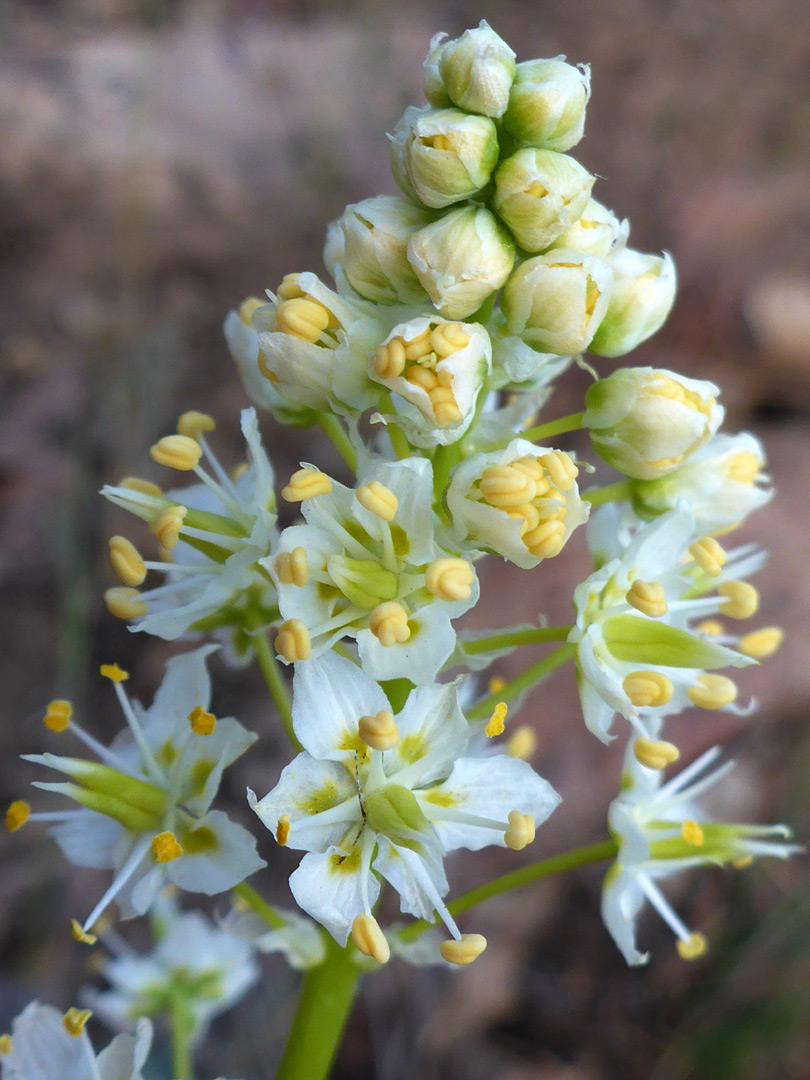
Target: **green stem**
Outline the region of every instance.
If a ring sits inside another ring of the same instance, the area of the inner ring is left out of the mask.
[[[461,459],[461,451],[455,443],[447,446],[437,446],[433,454],[434,498],[437,505],[443,506],[443,499],[450,473]]]
[[[354,474],[357,469],[357,453],[341,423],[337,416],[327,413],[320,413],[318,417],[319,425],[338,451]]]
[[[491,651],[531,644],[566,640],[572,628],[571,625],[543,627],[506,631],[461,642],[465,652],[471,655]]]
[[[350,958],[349,950],[341,948],[327,935],[327,955],[323,964],[309,970],[304,977],[297,1009],[292,1024],[276,1080],[326,1080],[337,1052],[356,992],[360,973]]]
[[[581,493],[582,499],[596,506],[615,501],[620,501],[629,498],[632,492],[632,480],[625,479],[602,487],[591,489]]]
[[[488,695],[467,712],[468,719],[475,720],[486,719],[499,702],[509,702],[534,685],[539,683],[565,662],[574,656],[577,648],[575,644],[567,643],[560,646],[510,681],[499,692]]]
[[[586,865],[614,858],[618,850],[615,841],[609,839],[590,845],[577,848],[519,868],[475,888],[459,896],[448,905],[451,915],[456,916],[493,897],[550,876]],[[419,919],[402,930],[400,936],[403,941],[411,941],[435,925]]]
[[[284,918],[266,901],[259,894],[255,889],[243,881],[233,888],[233,893],[238,896],[272,929],[280,929],[286,925]]]
[[[302,749],[293,729],[290,697],[279,665],[264,631],[258,631],[253,636],[253,643],[258,663],[274,701],[286,733],[296,750]]]
[[[193,1074],[193,1065],[191,1049],[191,1030],[193,1022],[186,999],[181,993],[173,992],[171,998],[171,1003],[169,1016],[172,1069],[173,1080],[192,1080]]]
[[[412,449],[402,429],[395,422],[389,421],[386,425],[386,430],[391,443],[392,448],[398,460],[402,460],[410,458],[413,454]]]
[[[532,427],[521,433],[520,437],[532,442],[576,430],[582,426],[583,412],[577,412],[549,422]],[[507,441],[503,446],[509,445]]]

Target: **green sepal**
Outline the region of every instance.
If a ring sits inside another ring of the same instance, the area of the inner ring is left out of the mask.
[[[747,666],[753,661],[739,653],[657,620],[625,614],[605,618],[602,628],[604,642],[613,657],[619,661],[654,666],[691,668],[709,670],[730,666],[737,667]]]

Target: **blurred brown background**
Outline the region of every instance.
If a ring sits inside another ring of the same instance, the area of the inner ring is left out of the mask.
[[[31,3],[0,0],[0,674],[3,745],[0,798],[23,796],[36,772],[18,753],[63,746],[38,723],[51,696],[71,696],[87,726],[106,740],[120,723],[109,689],[95,674],[99,662],[116,659],[133,671],[132,689],[150,696],[172,647],[129,634],[103,611],[107,536],[128,526],[94,494],[102,481],[151,468],[146,449],[188,407],[215,412],[224,459],[237,461],[236,419],[244,400],[219,332],[227,307],[298,269],[319,269],[324,226],[349,202],[392,189],[385,138],[405,105],[420,100],[421,61],[436,29],[456,34],[485,16],[524,59],[561,54],[594,65],[587,136],[574,153],[601,178],[594,194],[632,222],[633,247],[673,252],[682,284],[670,322],[630,361],[654,363],[721,382],[730,431],[751,427],[765,442],[780,496],[739,534],[766,543],[774,555],[764,574],[761,624],[781,623],[791,631],[782,652],[740,681],[762,704],[754,719],[687,714],[671,723],[686,758],[724,739],[740,764],[725,788],[723,810],[731,819],[788,820],[803,841],[810,827],[808,714],[807,435],[810,404],[810,19],[806,0],[569,0],[565,5],[529,2],[318,2],[77,0]],[[712,939],[711,955],[694,965],[680,963],[663,923],[646,918],[641,939],[654,953],[650,968],[629,971],[598,920],[599,869],[537,885],[482,907],[467,920],[492,943],[476,966],[455,976],[396,965],[370,981],[353,1018],[336,1077],[388,1080],[687,1080],[801,1080],[810,1074],[810,895],[802,859],[736,875],[710,871],[685,876],[674,891],[680,910]],[[107,878],[70,869],[34,827],[0,841],[0,1030],[33,994],[67,1008],[85,976],[82,953],[65,932],[68,918],[87,910]],[[566,798],[533,847],[534,858],[603,836],[605,805],[615,792],[620,751],[601,747],[582,727],[569,671],[532,696],[526,711],[541,740],[535,763]],[[263,989],[217,1026],[199,1074],[270,1078],[292,1007],[295,978],[271,960]],[[223,795],[242,817],[245,782],[263,793],[273,784],[283,755],[256,672],[232,673],[215,661],[217,712],[234,712],[264,737],[227,779]],[[523,574],[494,565],[486,584],[503,605],[478,621],[494,626],[543,612],[553,621],[568,621],[571,587],[587,567],[581,541],[553,571],[535,570],[530,594]],[[332,461],[318,437],[264,427],[284,479],[301,456]],[[450,875],[458,891],[516,864],[511,852],[459,857]],[[263,835],[262,850],[274,865],[255,882],[272,899],[289,904],[285,878],[296,862]],[[586,384],[573,374],[553,397],[547,416],[573,411]],[[151,1076],[168,1075],[158,1053]]]

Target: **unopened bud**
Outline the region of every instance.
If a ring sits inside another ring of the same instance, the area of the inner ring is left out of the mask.
[[[673,305],[677,284],[674,262],[668,252],[662,256],[648,255],[626,248],[612,259],[614,278],[606,314],[590,345],[590,351],[602,356],[611,357],[623,356],[651,336],[661,327]]]
[[[523,249],[530,252],[539,252],[549,247],[563,230],[569,227],[579,218],[588,202],[595,179],[575,159],[551,150],[525,148],[516,152],[500,164],[494,174],[495,188],[493,207]]]
[[[495,118],[502,116],[510,100],[510,91],[516,68],[515,53],[483,19],[476,29],[468,29],[459,38],[444,43],[438,59],[438,68],[446,91],[452,102],[465,111]]]
[[[626,219],[621,222],[614,213],[595,199],[590,197],[580,217],[557,236],[552,247],[572,249],[588,255],[595,255],[605,258],[618,252],[625,246],[629,230],[629,223]]]
[[[518,64],[503,120],[504,128],[521,142],[557,151],[568,150],[579,142],[583,135],[586,106],[590,96],[590,70],[588,66],[575,67],[565,62],[564,56],[551,59],[535,59]]]
[[[407,253],[408,242],[415,232],[432,222],[433,215],[403,198],[391,196],[379,196],[347,207],[340,220],[344,243],[341,264],[352,287],[362,296],[377,303],[418,303],[424,300],[425,292],[408,260]]]

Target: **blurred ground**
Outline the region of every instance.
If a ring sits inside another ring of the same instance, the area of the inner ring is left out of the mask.
[[[319,269],[324,225],[349,202],[392,189],[384,137],[405,105],[420,99],[420,65],[433,31],[458,32],[485,16],[524,58],[562,54],[594,65],[587,135],[576,155],[601,177],[596,195],[632,222],[634,247],[673,252],[682,281],[676,309],[664,330],[632,358],[720,381],[732,431],[751,426],[765,442],[780,497],[743,530],[774,552],[763,576],[763,623],[783,623],[791,631],[782,653],[740,681],[762,704],[754,719],[686,715],[672,723],[687,758],[722,738],[741,763],[727,793],[735,817],[788,820],[805,840],[810,773],[806,476],[810,386],[810,23],[806,1],[612,0],[548,5],[526,1],[409,3],[81,0],[28,4],[0,0],[0,680],[4,751],[0,798],[19,798],[34,774],[16,755],[51,745],[38,720],[48,699],[67,695],[102,738],[119,722],[96,665],[113,657],[132,670],[134,689],[149,697],[170,649],[131,635],[103,611],[106,536],[124,526],[94,495],[102,481],[147,468],[147,448],[186,407],[214,411],[227,458],[243,398],[220,335],[227,307],[298,269]],[[714,942],[709,958],[691,967],[676,959],[668,931],[651,918],[643,931],[655,959],[649,970],[628,971],[598,920],[598,869],[491,902],[468,920],[493,943],[477,965],[453,978],[394,965],[372,981],[352,1021],[337,1076],[386,1080],[642,1080],[801,1080],[808,1075],[810,896],[800,860],[734,877],[710,871],[683,879],[678,905]],[[0,1028],[34,994],[66,1008],[83,978],[78,951],[63,928],[99,894],[101,875],[72,873],[34,829],[0,841]],[[619,760],[582,729],[570,674],[559,673],[526,707],[541,739],[535,763],[567,800],[536,841],[534,858],[603,836],[605,804],[615,791]],[[264,989],[221,1025],[201,1067],[203,1074],[269,1078],[288,1022],[295,979],[271,963]],[[259,678],[218,668],[216,704],[265,736],[243,766],[230,771],[224,796],[241,811],[245,782],[264,793],[276,779],[278,754]],[[544,614],[566,622],[571,588],[586,566],[581,542],[553,574],[537,569],[531,594],[521,574],[493,566],[487,585],[500,604],[489,625]],[[265,428],[283,478],[303,455],[327,462],[328,450],[315,437]],[[513,865],[515,856],[499,852],[460,860],[452,880],[459,891]],[[257,882],[271,898],[287,903],[285,877],[295,863],[262,838],[275,867]],[[573,411],[585,385],[573,375],[549,405],[549,417]]]

